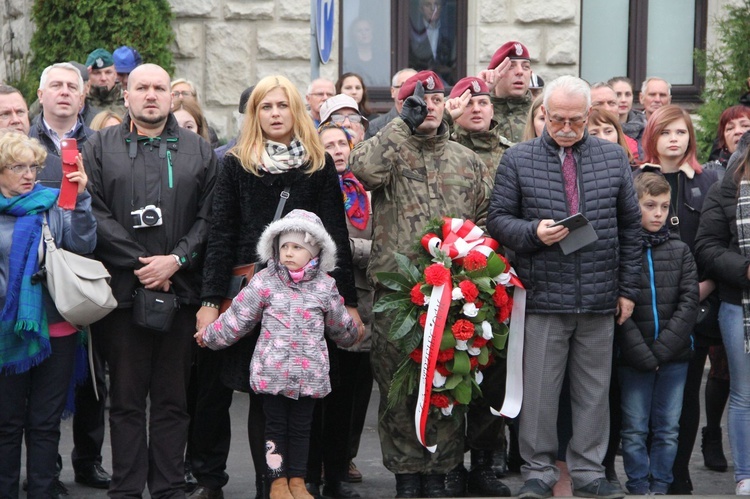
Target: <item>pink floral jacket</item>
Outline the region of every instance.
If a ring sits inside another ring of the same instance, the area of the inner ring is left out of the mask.
[[[357,338],[357,326],[346,310],[343,299],[339,294],[334,279],[317,269],[308,270],[298,283],[293,282],[287,269],[271,260],[268,267],[255,275],[233,301],[231,307],[206,329],[203,340],[209,348],[216,350],[228,347],[252,331],[260,320],[260,335],[250,365],[250,385],[255,393],[281,395],[294,399],[304,396],[320,399],[330,392],[329,359],[324,333],[341,347],[353,346]]]

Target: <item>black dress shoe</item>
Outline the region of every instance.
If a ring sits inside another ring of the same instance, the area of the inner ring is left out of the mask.
[[[100,464],[97,463],[92,465],[79,468],[75,470],[75,482],[89,487],[101,489],[108,489],[111,481],[111,476],[104,470]]]
[[[338,482],[326,482],[323,488],[322,497],[325,498],[336,499],[359,498],[362,496],[349,484],[346,482],[340,481]]]
[[[202,486],[198,486],[189,497],[193,499],[223,499],[223,493],[221,489],[211,489],[207,487]]]
[[[198,481],[194,476],[191,470],[186,467],[184,475],[185,483],[184,489],[188,495],[196,489],[198,485]]]
[[[416,498],[421,497],[421,476],[418,474],[396,474],[396,498]]]

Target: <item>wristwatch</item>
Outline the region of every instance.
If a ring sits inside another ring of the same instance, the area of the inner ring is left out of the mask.
[[[178,266],[178,268],[181,268],[183,264],[179,256],[175,254],[171,254],[172,258],[173,256]]]

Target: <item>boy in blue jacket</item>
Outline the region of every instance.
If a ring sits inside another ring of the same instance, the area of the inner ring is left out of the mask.
[[[683,393],[692,346],[691,334],[697,315],[699,298],[698,277],[695,263],[687,245],[671,234],[665,223],[668,217],[671,198],[670,185],[663,176],[655,173],[643,173],[636,178],[634,183],[642,215],[643,268],[640,297],[637,301],[632,316],[614,331],[618,352],[618,372],[621,389],[623,462],[628,479],[626,485],[630,495],[666,494],[673,479],[672,468],[676,452]],[[650,428],[653,434],[649,452],[646,443]]]

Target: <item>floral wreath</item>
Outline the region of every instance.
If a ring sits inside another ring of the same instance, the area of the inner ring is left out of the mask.
[[[404,356],[392,378],[387,401],[387,411],[401,404],[411,395],[417,394],[417,408],[415,416],[418,437],[423,445],[434,452],[435,447],[425,445],[424,432],[428,412],[443,417],[463,417],[471,400],[481,396],[482,370],[491,365],[497,358],[505,358],[513,299],[506,288],[521,285],[504,256],[497,253],[499,243],[488,237],[471,221],[446,217],[428,222],[425,233],[420,240],[416,265],[407,257],[397,252],[394,256],[400,271],[376,273],[379,284],[395,292],[384,295],[374,306],[374,312],[396,312],[387,336]]]

